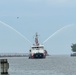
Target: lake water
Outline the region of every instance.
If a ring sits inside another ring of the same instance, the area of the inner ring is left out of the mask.
[[[28,59],[28,57],[9,57],[7,58],[9,63],[9,75],[76,75],[76,57],[65,56],[61,55],[54,55],[56,56],[52,55],[54,56],[47,56],[46,59]]]

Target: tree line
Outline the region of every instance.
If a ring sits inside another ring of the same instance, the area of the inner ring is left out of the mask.
[[[70,49],[74,52],[76,52],[76,44],[72,44],[71,47],[73,49]]]

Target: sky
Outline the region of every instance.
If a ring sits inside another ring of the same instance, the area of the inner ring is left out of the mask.
[[[39,36],[39,40],[40,44],[43,44],[45,48],[48,52],[48,53],[52,55],[53,54],[70,54],[72,53],[71,48],[72,43],[76,43],[76,34],[75,36],[76,30],[76,0],[0,0],[0,53],[28,53],[31,46],[34,42],[35,33],[38,32]],[[45,39],[47,41],[44,43]]]

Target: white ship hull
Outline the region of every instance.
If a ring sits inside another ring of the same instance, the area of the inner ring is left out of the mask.
[[[30,58],[45,58],[46,57],[45,50],[44,49],[40,49],[40,47],[37,47],[37,51],[36,49],[31,49],[31,51],[29,57]],[[35,48],[36,48],[36,47],[35,46]]]
[[[42,53],[36,53],[34,54],[29,56],[29,58],[33,58],[31,59],[36,58],[45,58],[45,55]]]

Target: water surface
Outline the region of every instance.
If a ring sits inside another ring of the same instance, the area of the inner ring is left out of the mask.
[[[47,59],[28,59],[28,57],[9,57],[7,58],[10,66],[9,69],[9,75],[76,75],[76,57],[72,57],[68,56],[59,55],[57,56],[49,56],[45,58]]]

